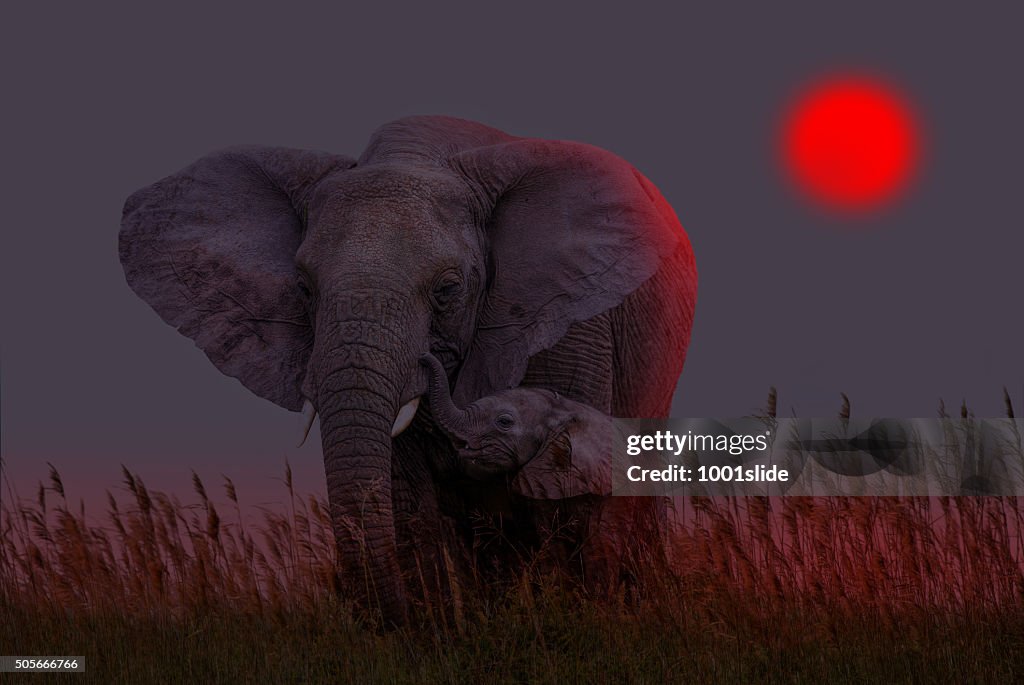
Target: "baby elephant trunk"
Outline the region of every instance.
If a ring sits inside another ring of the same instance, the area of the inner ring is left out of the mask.
[[[452,400],[447,375],[443,366],[437,358],[428,353],[420,358],[421,363],[428,368],[429,398],[431,411],[439,426],[452,437],[464,441],[468,439],[469,418],[468,412],[457,407]]]

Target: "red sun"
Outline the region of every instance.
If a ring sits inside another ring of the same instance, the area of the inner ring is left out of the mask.
[[[920,126],[908,102],[899,92],[881,81],[865,76],[838,76],[819,81],[800,95],[787,112],[781,134],[781,152],[786,170],[797,186],[819,203],[831,209],[855,212],[875,209],[889,203],[905,189],[917,169],[920,152]]]

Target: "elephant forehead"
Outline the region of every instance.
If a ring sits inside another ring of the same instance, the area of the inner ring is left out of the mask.
[[[315,245],[336,247],[344,242],[381,247],[388,245],[397,249],[403,246],[421,251],[424,256],[442,251],[461,252],[476,244],[475,223],[465,187],[455,180],[436,173],[424,175],[393,170],[373,170],[355,174],[350,178],[334,179],[320,188],[310,204],[306,235],[306,253]]]
[[[544,389],[528,387],[518,387],[498,392],[492,396],[480,399],[480,401],[493,400],[495,409],[514,409],[522,411],[536,410],[533,412],[538,414],[550,408],[553,394]]]
[[[455,174],[442,170],[403,165],[376,165],[363,168],[357,168],[333,175],[318,186],[311,203],[311,210],[322,214],[343,215],[351,219],[383,207],[398,216],[444,219],[454,210],[467,206],[471,195],[467,185]]]

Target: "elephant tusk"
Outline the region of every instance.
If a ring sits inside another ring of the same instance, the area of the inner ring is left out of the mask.
[[[392,428],[391,433],[391,437],[395,437],[402,433],[410,424],[416,413],[420,402],[420,397],[416,397],[402,407],[399,411]]]
[[[301,419],[299,437],[297,445],[299,448],[303,445],[307,438],[317,414],[317,412],[309,400],[305,400],[301,412]]]

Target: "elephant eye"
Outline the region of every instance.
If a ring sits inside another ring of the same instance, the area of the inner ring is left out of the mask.
[[[300,277],[297,281],[297,287],[302,298],[307,304],[311,302],[313,298],[312,291],[308,283],[304,277]]]
[[[495,423],[496,427],[504,431],[511,429],[515,423],[514,418],[510,414],[504,413],[496,416]]]
[[[458,297],[462,290],[462,282],[456,274],[448,273],[438,279],[433,288],[432,293],[432,299],[435,306],[438,310],[445,310]]]

